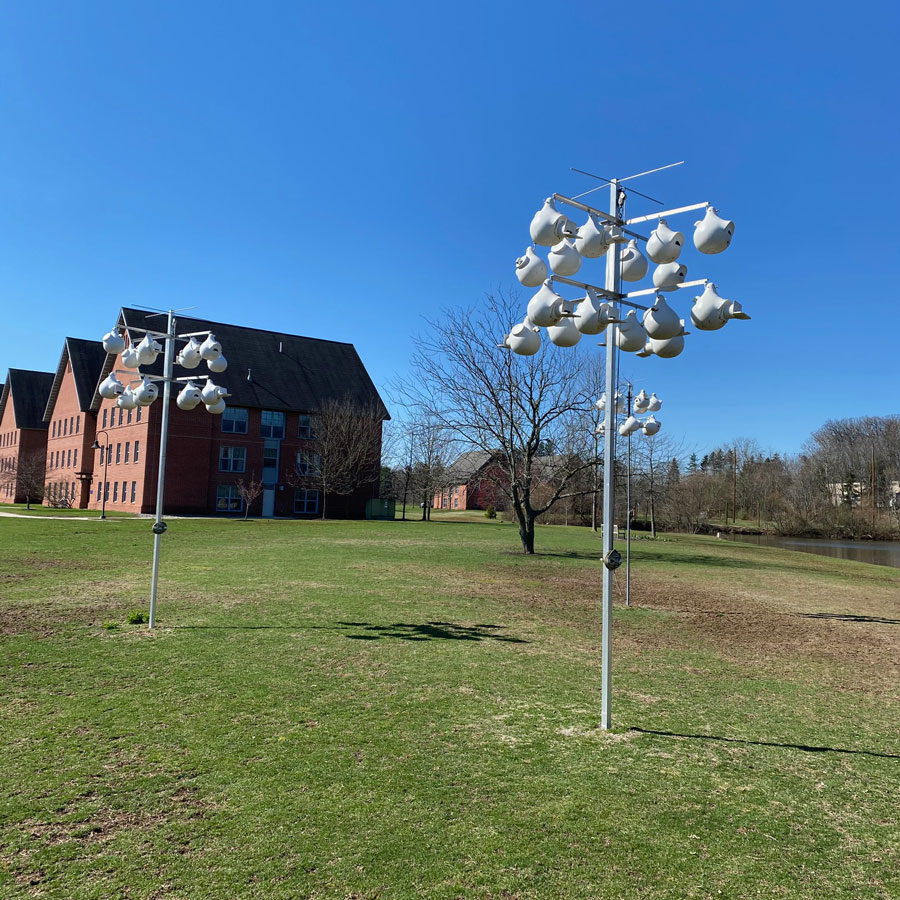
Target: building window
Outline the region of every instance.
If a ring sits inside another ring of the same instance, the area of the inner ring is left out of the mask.
[[[130,442],[125,442],[124,459],[124,464],[128,464],[130,460]]]
[[[294,513],[307,514],[317,513],[319,509],[319,500],[320,492],[315,490],[311,490],[299,488],[295,490],[294,505]]]
[[[127,415],[126,420],[127,424],[131,424],[133,412],[131,408],[127,410]]]
[[[220,446],[219,463],[219,471],[245,472],[246,448],[242,447],[234,447]]]
[[[124,410],[121,408],[119,408],[118,417],[118,425],[120,426],[123,424]]]
[[[104,462],[105,446],[101,445],[100,450],[100,454],[99,465],[102,467],[104,464]]]
[[[71,467],[72,465],[72,449],[70,448],[67,452],[67,467]]]
[[[75,418],[75,432],[76,434],[80,433],[80,415]]]
[[[108,412],[106,408],[103,409],[102,418],[102,428],[106,428],[107,426],[107,416]]]
[[[118,482],[113,482],[113,501],[114,503],[118,501]]]
[[[110,483],[106,481],[103,485],[103,494],[104,500],[109,501],[109,493]]]
[[[320,458],[319,454],[307,451],[298,451],[296,459],[296,471],[299,476],[307,476],[315,474],[318,470],[320,465]]]
[[[51,437],[55,438],[56,434],[56,425],[57,425],[56,421],[53,421],[52,426]]]
[[[134,462],[137,463],[139,459],[139,441],[134,441]]]
[[[264,484],[271,485],[277,480],[278,452],[278,447],[265,447],[263,451],[263,480]]]
[[[222,431],[226,433],[246,434],[248,430],[248,410],[243,408],[237,408],[227,407],[222,415]]]
[[[70,417],[69,422],[69,432],[70,434],[74,434],[74,417]]]
[[[136,422],[140,422],[142,417],[142,408],[143,407],[139,406],[136,409]]]
[[[115,463],[118,465],[121,461],[121,447],[122,447],[121,443],[117,443],[116,448],[116,454]]]
[[[64,437],[67,433],[67,420],[63,419],[62,421],[63,427],[63,435]]]
[[[216,507],[217,511],[226,512],[241,512],[243,507],[242,500],[236,486],[232,485],[217,485]]]
[[[131,502],[132,504],[136,502],[136,481],[132,481],[131,490]]]
[[[122,502],[125,503],[127,502],[127,485],[128,485],[127,481],[122,481]]]
[[[73,456],[73,464],[77,469],[78,461],[78,450],[77,447],[74,451]]]
[[[298,438],[312,438],[313,433],[310,415],[301,414],[299,417],[298,430]]]
[[[284,413],[280,412],[263,410],[261,413],[261,419],[260,434],[263,437],[276,438],[284,438]]]

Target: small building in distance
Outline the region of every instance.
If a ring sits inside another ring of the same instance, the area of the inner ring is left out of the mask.
[[[0,398],[0,501],[20,503],[40,500],[42,494],[47,443],[47,427],[42,418],[54,378],[54,373],[10,368]]]
[[[375,409],[381,422],[390,416],[352,344],[178,316],[176,328],[179,333],[212,331],[221,344],[229,366],[224,373],[209,376],[230,393],[224,415],[210,415],[203,405],[186,412],[175,404],[176,387],[172,392],[166,466],[165,512],[171,514],[238,515],[244,512],[237,480],[253,478],[263,483],[262,495],[251,508],[252,515],[314,517],[321,514],[322,500],[317,489],[292,487],[290,475],[296,470],[302,454],[316,451],[311,419],[325,402],[349,400],[361,408]],[[123,382],[129,381],[120,356],[106,355],[94,384],[89,408],[99,447],[89,468],[83,446],[79,452],[79,469],[90,482],[86,494],[79,497],[79,505],[100,509],[105,495],[106,509],[149,514],[155,511],[163,391],[153,404],[128,411],[101,397],[96,388],[114,370]],[[366,502],[378,496],[380,466],[376,464],[351,494],[326,497],[329,518],[364,518]],[[146,311],[123,308],[117,321],[129,344],[137,344],[148,330],[164,331],[163,319]],[[81,402],[74,380],[64,377],[54,403],[47,410],[47,422],[75,417]],[[191,371],[175,365],[175,378],[193,377],[200,387],[209,373],[205,364]],[[153,366],[140,366],[143,374],[162,375],[162,353]],[[71,383],[73,389],[64,392],[61,385]]]
[[[438,509],[483,510],[490,506],[498,510],[504,509],[506,498],[500,486],[509,480],[503,469],[497,462],[494,454],[481,450],[463,452],[447,469],[442,480],[444,485],[441,490],[435,493],[433,500],[433,507]]]

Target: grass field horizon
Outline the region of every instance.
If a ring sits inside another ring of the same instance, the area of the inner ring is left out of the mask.
[[[0,746],[5,769],[0,801],[0,897],[61,898],[429,898],[477,900],[728,897],[889,898],[900,896],[900,824],[896,787],[900,773],[900,571],[708,538],[670,535],[635,542],[634,606],[615,608],[613,732],[600,731],[600,550],[597,536],[585,528],[539,527],[535,557],[522,556],[515,526],[489,521],[378,522],[186,520],[173,521],[163,541],[158,630],[126,624],[129,611],[147,608],[151,535],[147,519],[81,523],[0,518]]]

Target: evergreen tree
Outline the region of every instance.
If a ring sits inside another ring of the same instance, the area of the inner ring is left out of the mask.
[[[689,474],[697,474],[700,470],[700,466],[696,453],[691,453],[688,466],[688,470]]]

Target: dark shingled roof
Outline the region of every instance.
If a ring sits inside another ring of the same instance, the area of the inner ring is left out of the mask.
[[[446,470],[445,479],[449,483],[460,484],[465,483],[474,477],[481,468],[491,460],[492,454],[485,451],[477,450],[462,453]]]
[[[384,418],[390,418],[387,410],[352,344],[312,338],[178,316],[175,329],[180,334],[211,330],[222,345],[228,365],[226,372],[211,376],[215,383],[226,388],[232,396],[226,402],[231,406],[314,413],[323,401],[349,398],[359,404],[376,406]],[[135,343],[139,342],[145,329],[164,332],[166,318],[141,310],[122,308],[119,324],[128,328]],[[196,370],[187,370],[175,365],[175,377],[194,375],[200,380],[209,370],[202,362]],[[162,374],[163,358],[161,353],[153,366],[140,368],[149,374]],[[105,377],[112,363],[109,356],[99,378]],[[99,395],[94,395],[94,408],[99,407]]]
[[[55,404],[64,376],[67,362],[71,362],[79,410],[84,411],[90,410],[96,388],[107,357],[101,342],[97,341],[67,337],[61,355],[58,367],[43,416],[44,422],[49,423],[52,417]]]
[[[16,369],[10,369],[0,400],[0,418],[2,418],[9,395],[12,394],[16,427],[20,429],[41,429],[46,430],[47,426],[43,421],[43,414],[54,379],[53,373]]]

